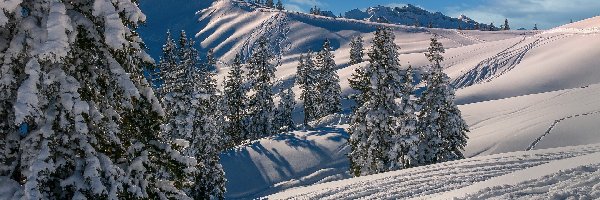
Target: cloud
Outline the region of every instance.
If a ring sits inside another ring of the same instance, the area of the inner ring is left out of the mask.
[[[291,2],[293,4],[308,6],[313,6],[324,7],[328,4],[326,4],[318,0],[289,0],[289,2]]]
[[[304,8],[303,10],[301,6],[294,4],[286,4],[285,6],[286,10],[300,12],[305,12],[305,11]]]
[[[480,5],[474,6],[463,5],[446,8],[446,12],[453,16],[464,14],[482,23],[488,23],[493,22],[497,25],[503,23],[505,18],[509,19],[510,24],[513,29],[521,27],[530,28],[537,24],[542,28],[551,28],[568,23],[571,19],[576,20],[580,20],[591,17],[600,15],[600,1],[596,0],[489,0]]]

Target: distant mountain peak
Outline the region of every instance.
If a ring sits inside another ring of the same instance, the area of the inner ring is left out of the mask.
[[[479,23],[465,15],[461,15],[457,18],[453,18],[445,15],[439,12],[435,12],[433,13],[412,4],[408,4],[401,7],[394,7],[382,6],[380,5],[368,8],[364,11],[358,9],[354,9],[345,13],[345,18],[369,21],[374,22],[426,27],[430,26],[434,28],[461,29],[472,29],[489,30],[489,26],[484,23]]]

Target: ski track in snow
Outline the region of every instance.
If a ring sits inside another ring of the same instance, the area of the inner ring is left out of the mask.
[[[512,173],[557,161],[593,154],[600,152],[600,144],[584,146],[510,153],[479,157],[415,168],[333,182],[302,188],[297,188],[289,190],[267,197],[269,199],[387,199],[429,198],[435,195],[462,188],[497,177],[508,176]]]
[[[536,139],[526,150],[528,151],[532,150],[540,143],[542,139],[549,135],[551,132],[556,126],[558,124],[563,121],[579,117],[584,116],[592,115],[596,114],[600,114],[600,110],[596,111],[588,112],[585,113],[573,115],[568,116],[554,121],[552,124],[545,133]]]
[[[489,82],[505,74],[515,68],[523,59],[527,53],[533,49],[549,44],[557,40],[563,39],[572,36],[567,34],[561,34],[557,35],[553,35],[548,37],[543,37],[543,35],[538,35],[531,37],[525,37],[515,44],[495,55],[482,61],[473,69],[454,80],[452,84],[458,88],[463,88],[485,82]]]

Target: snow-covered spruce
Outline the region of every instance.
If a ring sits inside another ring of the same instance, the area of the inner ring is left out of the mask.
[[[320,100],[318,89],[319,77],[319,73],[315,65],[312,52],[309,52],[305,55],[301,55],[297,69],[297,77],[296,81],[298,85],[299,84],[302,91],[301,94],[300,99],[304,101],[303,103],[304,109],[304,125],[308,126],[310,122],[317,119],[319,111],[318,109]]]
[[[266,0],[265,5],[266,6],[270,8],[274,8],[275,7],[274,2],[273,0]]]
[[[411,75],[405,70],[401,69],[398,58],[398,48],[394,41],[394,33],[389,29],[381,27],[376,31],[373,46],[368,54],[370,58],[370,64],[365,68],[361,77],[366,77],[368,81],[368,90],[360,91],[368,93],[362,105],[354,111],[349,128],[350,137],[349,142],[352,149],[349,155],[350,161],[350,171],[355,176],[369,175],[395,169],[400,169],[413,166],[417,157],[418,137],[413,130],[415,120],[410,99],[410,95],[412,91]]]
[[[440,64],[444,59],[441,54],[445,52],[443,45],[434,36],[431,40],[430,46],[426,55],[432,65],[428,74],[424,79],[426,82],[426,89],[422,94],[418,102],[421,107],[417,129],[422,141],[420,147],[421,157],[418,163],[425,164],[429,164],[460,159],[465,158],[461,152],[466,145],[467,138],[466,134],[469,130],[467,125],[461,116],[461,112],[454,103],[454,90],[449,83],[450,79],[443,71],[443,67]]]
[[[285,8],[281,0],[278,0],[276,4],[276,8],[279,10],[285,10]]]
[[[176,47],[176,67],[161,69],[161,73],[173,78],[163,82],[170,87],[169,92],[163,94],[161,101],[168,112],[167,122],[162,127],[162,131],[173,140],[182,139],[188,143],[177,145],[181,147],[190,146],[184,150],[184,155],[196,158],[198,162],[196,166],[197,170],[188,177],[189,184],[184,185],[188,194],[195,199],[219,199],[224,197],[225,187],[224,173],[219,162],[219,156],[226,139],[223,132],[223,116],[219,108],[220,98],[217,94],[216,84],[213,73],[208,70],[210,63],[202,63],[194,46],[194,41],[186,38],[186,34],[182,30],[179,47]],[[163,57],[167,58],[170,52],[164,51]],[[171,40],[169,37],[165,46],[169,46]],[[166,47],[164,50],[172,50]]]
[[[275,77],[276,66],[271,63],[273,56],[272,56],[268,46],[269,43],[267,38],[262,37],[257,41],[257,45],[248,63],[248,82],[251,86],[249,103],[248,108],[249,123],[247,129],[248,129],[249,139],[253,140],[272,135],[274,132],[273,120],[274,122],[274,112],[275,108],[273,100],[272,81]]]
[[[325,40],[322,48],[317,54],[315,58],[315,63],[317,67],[318,71],[318,93],[320,97],[319,101],[317,118],[325,117],[325,116],[336,113],[341,111],[341,88],[339,82],[339,77],[337,73],[337,66],[334,60],[334,58],[329,40]]]
[[[363,62],[364,52],[363,38],[359,35],[352,39],[350,43],[351,48],[350,51],[350,65],[358,64]]]
[[[292,114],[296,104],[295,99],[295,95],[292,88],[288,88],[280,93],[280,101],[277,110],[276,114],[275,123],[277,129],[282,132],[287,132],[295,130],[295,125],[292,116]]]
[[[234,146],[240,144],[245,140],[248,139],[246,128],[246,121],[247,115],[246,110],[247,98],[246,94],[247,92],[244,83],[242,65],[241,57],[238,53],[232,65],[228,75],[225,79],[224,86],[224,97],[225,101],[227,122],[225,130],[230,139],[230,143],[229,146]]]
[[[107,0],[83,1],[50,1],[33,0],[2,2],[3,11],[0,15],[0,40],[10,45],[0,48],[0,97],[3,121],[0,136],[2,152],[1,176],[10,177],[23,186],[25,199],[142,198],[171,198],[188,199],[181,186],[188,173],[194,171],[195,159],[184,156],[172,148],[169,140],[158,131],[164,113],[150,86],[143,77],[140,66],[150,66],[153,61],[144,51],[142,41],[134,30],[146,18],[134,2],[127,0],[119,0],[117,4]]]

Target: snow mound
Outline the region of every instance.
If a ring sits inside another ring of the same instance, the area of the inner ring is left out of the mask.
[[[255,198],[293,187],[341,179],[351,177],[346,173],[348,164],[346,155],[349,149],[345,143],[349,135],[341,128],[323,128],[316,131],[298,131],[286,134],[282,134],[252,142],[252,144],[225,152],[221,156],[221,161],[228,181],[226,185],[227,189],[226,198]]]

